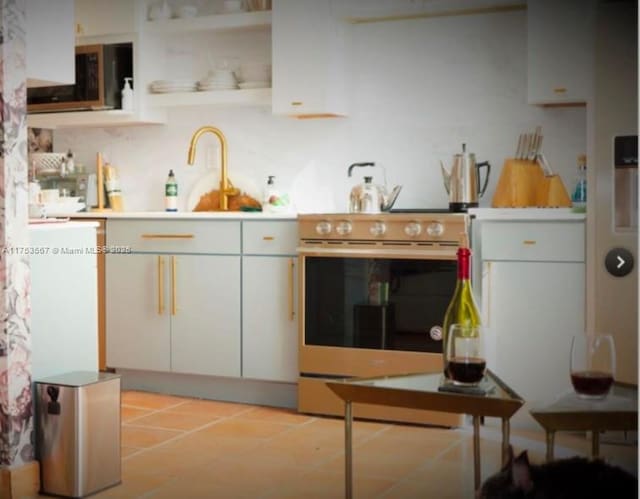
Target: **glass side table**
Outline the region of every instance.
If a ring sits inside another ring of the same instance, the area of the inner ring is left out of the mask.
[[[353,481],[352,470],[353,452],[352,445],[353,403],[360,403],[473,415],[474,483],[477,490],[480,486],[480,422],[482,417],[497,417],[502,419],[502,463],[506,461],[508,455],[510,426],[509,419],[525,402],[519,396],[492,372],[487,370],[484,383],[489,387],[488,394],[481,395],[438,391],[442,378],[442,371],[435,373],[422,373],[369,378],[358,378],[327,382],[327,386],[340,398],[345,402],[345,497],[349,499],[353,498]]]
[[[572,391],[566,393],[558,397],[553,403],[537,408],[531,409],[530,414],[544,429],[546,433],[546,457],[547,461],[553,460],[554,451],[554,440],[556,431],[592,431],[592,457],[599,457],[599,432],[604,430],[621,431],[638,430],[638,407],[637,386],[615,382],[610,394],[604,399],[596,401],[581,399]]]

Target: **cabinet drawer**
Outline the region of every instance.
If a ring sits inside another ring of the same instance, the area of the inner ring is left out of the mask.
[[[243,224],[243,254],[284,254],[288,255],[295,254],[298,241],[297,221],[245,221]]]
[[[201,253],[206,254],[240,254],[240,221],[215,221],[169,220],[107,220],[107,246],[123,246],[130,247],[132,251],[139,252]]]
[[[583,262],[585,258],[585,236],[583,223],[552,222],[540,222],[488,223],[484,222],[481,228],[481,247],[483,260],[528,261],[560,261]]]

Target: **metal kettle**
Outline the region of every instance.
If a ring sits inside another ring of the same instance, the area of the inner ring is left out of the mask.
[[[484,193],[487,187],[489,179],[491,166],[488,161],[476,163],[475,154],[466,152],[466,144],[462,143],[462,153],[455,154],[453,164],[450,172],[444,165],[442,161],[440,161],[444,184],[449,197],[449,205],[450,211],[457,212],[465,212],[469,208],[478,206],[478,200]],[[480,168],[486,167],[486,173],[480,189]]]
[[[391,193],[387,194],[386,188],[376,184],[372,184],[372,176],[364,176],[364,184],[359,184],[352,188],[349,201],[349,213],[361,213],[376,214],[381,212],[390,210],[398,196],[402,186],[396,186],[392,189]],[[348,173],[350,177],[354,167],[371,166],[376,166],[372,161],[365,163],[355,163],[349,166]]]

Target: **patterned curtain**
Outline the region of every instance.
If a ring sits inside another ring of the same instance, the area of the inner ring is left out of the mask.
[[[30,268],[28,256],[22,249],[28,247],[28,204],[26,94],[25,0],[0,0],[0,263],[0,466],[18,466],[34,459],[33,418],[31,383],[30,281]]]

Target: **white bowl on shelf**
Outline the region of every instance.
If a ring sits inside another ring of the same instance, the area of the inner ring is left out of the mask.
[[[246,12],[246,8],[244,4],[243,0],[224,0],[223,2],[222,13],[226,14],[233,13]]]
[[[184,19],[197,17],[198,13],[198,9],[196,6],[192,5],[184,5],[178,9],[178,17]]]
[[[162,21],[170,19],[172,15],[171,9],[166,0],[163,2],[152,5],[149,9],[148,17],[150,21]]]

